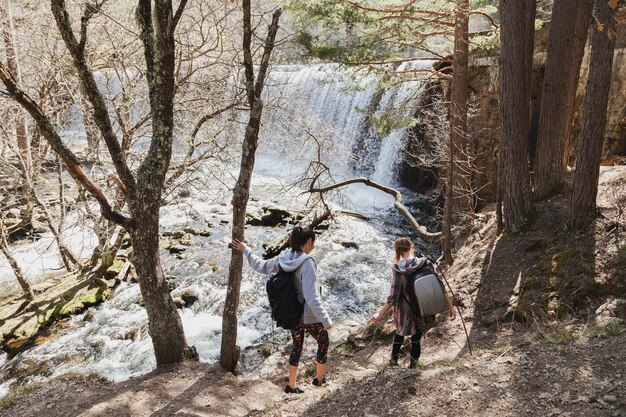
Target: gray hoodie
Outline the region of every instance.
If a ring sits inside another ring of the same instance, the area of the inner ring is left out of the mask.
[[[285,272],[294,272],[295,278],[294,284],[299,301],[304,304],[303,320],[304,324],[309,324],[321,322],[325,328],[332,324],[332,320],[323,306],[317,284],[316,266],[314,260],[309,256],[301,252],[295,252],[290,249],[286,249],[277,256],[269,260],[263,260],[246,247],[243,252],[249,264],[255,271],[267,275],[276,274],[279,270],[279,264]]]

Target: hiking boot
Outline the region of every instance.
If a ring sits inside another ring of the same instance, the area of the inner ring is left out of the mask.
[[[324,376],[320,382],[318,379],[319,378],[314,378],[312,382],[313,385],[317,387],[320,387],[326,384],[326,380]]]
[[[297,387],[296,388],[292,388],[288,385],[285,387],[284,394],[300,394],[304,393],[304,391]]]
[[[411,359],[409,366],[409,369],[417,369],[418,367],[418,361],[416,360]]]
[[[388,366],[393,367],[397,367],[398,365],[398,359],[390,358],[388,362]]]

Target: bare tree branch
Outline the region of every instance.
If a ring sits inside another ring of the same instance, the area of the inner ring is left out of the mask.
[[[415,233],[423,240],[430,243],[436,242],[440,240],[442,234],[439,232],[430,232],[423,226],[419,224],[411,214],[408,209],[403,203],[403,199],[402,195],[398,190],[382,185],[364,177],[360,177],[347,180],[321,188],[314,188],[312,183],[308,193],[322,193],[352,184],[361,183],[380,190],[395,197],[395,201],[394,206],[399,212],[411,225]]]
[[[136,190],[135,179],[127,164],[119,142],[113,128],[106,104],[102,95],[99,90],[93,73],[89,68],[83,51],[73,32],[70,21],[69,14],[66,8],[64,0],[51,0],[51,8],[60,33],[69,52],[73,60],[82,84],[93,107],[94,115],[94,121],[100,130],[107,146],[112,160],[118,174],[124,183],[126,189],[130,196],[134,196]]]
[[[186,6],[188,0],[181,0],[181,1],[173,19],[173,28],[176,28],[184,10]]]
[[[46,139],[50,145],[68,167],[68,171],[75,180],[86,188],[96,199],[100,205],[103,216],[110,220],[115,222],[126,228],[132,227],[132,220],[113,210],[107,198],[97,184],[86,174],[78,160],[74,154],[64,143],[52,125],[49,118],[44,114],[38,105],[24,92],[17,86],[11,75],[2,63],[0,63],[0,78],[9,92],[12,98],[16,100],[33,118]]]

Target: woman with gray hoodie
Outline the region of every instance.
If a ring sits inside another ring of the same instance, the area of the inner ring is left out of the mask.
[[[277,256],[269,260],[263,260],[253,253],[248,246],[237,240],[233,241],[233,248],[243,252],[249,264],[255,271],[267,275],[271,275],[277,273],[281,267],[286,272],[294,272],[294,285],[298,299],[304,306],[302,318],[292,331],[293,345],[289,360],[289,383],[284,390],[286,394],[295,393],[299,394],[303,392],[296,384],[297,369],[302,351],[305,331],[309,333],[318,343],[316,370],[316,376],[311,383],[316,386],[322,386],[325,382],[324,375],[328,351],[329,341],[328,331],[332,326],[332,321],[322,304],[317,282],[316,266],[313,258],[309,256],[315,245],[315,232],[310,228],[303,228],[297,225],[292,231],[290,237],[290,248],[286,249]]]

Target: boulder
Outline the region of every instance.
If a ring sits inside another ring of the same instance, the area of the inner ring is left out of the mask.
[[[176,297],[172,299],[177,308],[180,309],[185,308],[185,303],[182,298],[178,297]]]
[[[185,251],[187,248],[183,246],[177,245],[171,245],[168,247],[165,248],[168,249],[171,254],[179,254]]]
[[[293,217],[291,213],[285,209],[279,207],[271,206],[267,206],[262,208],[262,213],[258,215],[248,213],[247,215],[248,219],[246,223],[253,226],[260,226],[273,227],[286,224]]]
[[[199,298],[198,294],[196,292],[192,290],[187,289],[182,291],[180,297],[185,304],[185,307],[191,307]]]
[[[348,241],[339,241],[337,243],[346,248],[353,248],[358,250],[359,248],[358,244],[356,242]]]

